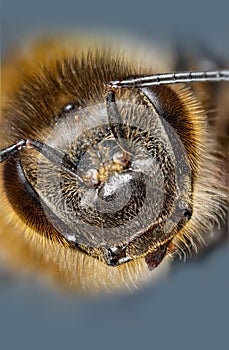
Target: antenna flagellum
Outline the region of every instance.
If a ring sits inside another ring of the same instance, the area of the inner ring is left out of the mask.
[[[218,70],[214,71],[203,71],[193,72],[189,71],[157,74],[146,76],[137,77],[120,80],[111,81],[108,85],[111,88],[116,88],[114,89],[123,88],[139,88],[155,86],[166,84],[186,83],[199,82],[214,82],[229,81],[229,70]]]

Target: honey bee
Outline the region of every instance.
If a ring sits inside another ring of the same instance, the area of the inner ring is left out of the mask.
[[[70,288],[91,291],[131,288],[160,274],[176,255],[186,256],[188,252],[198,249],[217,223],[225,219],[227,205],[225,160],[223,148],[227,146],[227,137],[218,134],[218,118],[228,117],[227,98],[229,71],[225,69],[178,71],[177,67],[168,65],[154,70],[155,63],[140,62],[131,55],[104,45],[83,44],[76,40],[66,41],[58,39],[40,40],[25,52],[11,54],[4,62],[2,68],[2,99],[0,129],[0,193],[1,197],[0,220],[0,250],[10,255],[11,261],[22,266],[35,266]],[[221,109],[209,116],[213,97]]]

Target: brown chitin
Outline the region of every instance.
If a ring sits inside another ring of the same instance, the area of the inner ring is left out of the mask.
[[[78,191],[81,185],[69,174],[62,172],[34,150],[25,150],[1,164],[0,189],[1,193],[0,244],[3,250],[8,251],[14,260],[19,263],[38,266],[71,287],[90,290],[109,289],[135,285],[156,273],[160,273],[160,263],[180,251],[184,252],[196,246],[223,216],[226,198],[224,186],[223,172],[217,152],[217,141],[195,91],[183,86],[162,86],[140,91],[118,91],[115,96],[117,107],[127,126],[123,129],[130,141],[130,154],[133,147],[132,165],[140,162],[134,152],[144,146],[157,159],[155,175],[161,175],[164,182],[164,199],[159,217],[154,212],[155,202],[147,203],[151,207],[144,217],[135,204],[143,207],[140,196],[145,197],[144,183],[149,184],[140,171],[132,180],[133,192],[138,191],[140,182],[142,187],[136,196],[131,195],[135,200],[127,204],[129,212],[119,215],[123,225],[137,216],[136,224],[147,222],[142,231],[140,227],[123,236],[116,228],[118,221],[114,225],[112,214],[105,212],[99,216],[92,210],[80,208],[80,217],[83,223],[101,227],[109,233],[110,248],[104,245],[108,237],[100,245],[99,234],[90,232],[90,238],[78,239],[76,244],[67,239],[74,229],[68,226],[76,209],[71,197]],[[97,131],[88,131],[77,146],[77,138],[70,143],[69,136],[74,134],[75,125],[84,118],[90,120],[105,112],[107,92],[105,86],[109,81],[135,75],[152,73],[148,66],[139,68],[137,63],[113,51],[101,48],[97,50],[85,48],[84,53],[79,45],[64,46],[51,41],[41,43],[32,51],[9,60],[3,67],[2,99],[0,148],[4,148],[22,139],[36,139],[42,142],[49,141],[68,154],[71,161],[78,162],[88,148],[93,164],[99,165],[94,172],[86,172],[84,163],[80,165],[83,179],[92,192],[97,185],[128,172],[129,160],[124,157],[124,166],[117,158],[108,161],[106,153],[106,141],[113,142],[112,133],[108,125],[101,125]],[[164,132],[161,143],[157,134],[158,127]],[[185,169],[181,179],[175,165]],[[177,154],[179,140],[183,147],[181,155]],[[62,217],[62,210],[67,205],[69,213]],[[58,190],[64,192],[56,200],[54,196]],[[98,163],[97,153],[102,156],[103,164]],[[155,220],[148,223],[148,215],[152,215]],[[172,130],[178,136],[174,142]],[[53,212],[50,208],[49,202],[56,208]],[[177,196],[182,199],[181,203],[173,198]],[[152,118],[158,119],[157,124],[153,123]],[[48,194],[48,203],[44,202]]]

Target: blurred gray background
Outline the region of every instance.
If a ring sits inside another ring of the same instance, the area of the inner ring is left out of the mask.
[[[24,276],[11,276],[5,271],[1,271],[0,288],[0,349],[53,349],[57,350],[65,348],[82,349],[158,349],[227,349],[229,342],[229,253],[227,237],[212,247],[205,253],[184,264],[178,262],[174,264],[171,273],[155,287],[148,286],[131,295],[108,295],[89,299],[79,295],[69,296]],[[33,32],[41,31],[45,32],[73,28],[84,30],[95,30],[117,32],[124,36],[129,34],[148,41],[161,40],[161,42],[178,38],[188,45],[196,40],[205,43],[218,52],[220,50],[225,55],[229,55],[229,1],[218,0],[214,2],[195,0],[189,2],[174,0],[170,2],[162,0],[158,2],[142,0],[138,2],[121,0],[111,1],[99,0],[95,1],[77,0],[52,1],[48,0],[31,1],[27,0],[5,0],[1,5],[1,46],[4,51],[10,42],[24,39]]]

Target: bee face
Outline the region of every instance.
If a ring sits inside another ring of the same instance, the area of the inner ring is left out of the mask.
[[[1,220],[2,232],[0,238],[3,249],[10,249],[14,256],[20,255],[21,260],[39,261],[44,270],[49,270],[68,286],[94,290],[102,288],[110,289],[135,284],[158,272],[172,255],[196,246],[202,239],[202,234],[223,216],[226,199],[222,167],[219,158],[214,153],[218,146],[202,105],[195,92],[185,86],[154,86],[115,91],[105,87],[110,81],[154,73],[147,67],[139,65],[103,47],[99,50],[87,49],[82,53],[79,47],[72,46],[63,53],[59,45],[50,47],[42,44],[33,52],[33,61],[27,57],[17,57],[20,70],[14,70],[16,62],[8,63],[3,69],[3,74],[13,76],[12,82],[7,82],[3,88],[3,102],[1,124],[1,139],[2,157],[0,191],[3,198]]]

